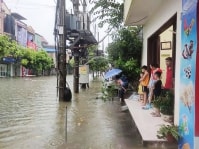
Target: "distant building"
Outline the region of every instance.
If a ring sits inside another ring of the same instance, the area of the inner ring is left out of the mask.
[[[41,34],[35,33],[35,40],[34,40],[37,47],[36,46],[37,50],[39,50],[43,49],[42,42],[42,40],[43,36],[39,35]]]
[[[35,33],[34,29],[30,26],[28,26],[27,29],[27,48],[34,49],[32,50],[37,50],[37,47],[35,41]]]
[[[31,49],[38,50],[44,49],[44,47],[48,45],[47,41],[44,37],[37,33],[35,33],[34,29],[23,22],[23,20],[27,20],[24,17],[17,13],[12,13],[10,9],[8,9],[7,5],[1,0],[0,1],[0,35],[8,35],[12,40],[16,40],[17,43],[22,46],[26,48],[26,47]],[[11,77],[18,76],[22,76],[31,75],[31,71],[23,67],[18,63],[15,61],[17,60],[12,57],[4,57],[4,58],[0,60],[0,77],[4,77],[11,76]],[[46,50],[53,59],[55,65],[55,50],[51,49],[52,50],[48,49]]]

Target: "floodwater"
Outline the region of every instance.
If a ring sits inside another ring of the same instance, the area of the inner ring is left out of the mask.
[[[97,95],[101,90],[101,80],[91,81],[90,84],[90,88],[85,90],[80,89],[80,93],[75,95],[73,93],[73,101],[68,103],[58,101],[56,94],[56,76],[51,77],[42,77],[20,78],[0,78],[0,149],[139,149],[148,148],[153,149],[155,145],[147,147],[143,147],[139,133],[129,113],[120,111],[121,106],[118,100],[104,102],[102,99],[96,99]],[[67,76],[67,79],[72,89],[72,76]]]

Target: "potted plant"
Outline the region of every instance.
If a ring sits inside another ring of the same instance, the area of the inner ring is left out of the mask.
[[[169,92],[164,93],[166,94],[161,97],[162,101],[160,107],[160,111],[163,116],[162,115],[163,119],[164,120],[167,122],[171,122],[173,121],[174,107],[174,98],[173,93],[172,93],[168,91]]]
[[[165,139],[169,142],[174,142],[179,140],[181,136],[180,133],[180,131],[179,126],[175,125],[161,125],[160,129],[157,131],[157,137],[161,139]]]

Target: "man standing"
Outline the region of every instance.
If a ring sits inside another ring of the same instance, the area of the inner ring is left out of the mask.
[[[166,80],[165,84],[164,89],[169,90],[173,88],[173,77],[172,62],[172,58],[170,57],[168,57],[164,60],[166,60],[166,64],[167,68],[166,73]]]

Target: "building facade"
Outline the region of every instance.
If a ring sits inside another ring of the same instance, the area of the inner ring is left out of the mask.
[[[199,34],[197,31],[199,27],[199,7],[198,0],[151,0],[125,0],[124,9],[124,22],[126,26],[139,25],[143,25],[143,44],[142,61],[142,65],[148,65],[148,66],[152,63],[158,63],[163,69],[163,83],[165,78],[166,68],[164,62],[166,57],[172,57],[173,61],[173,68],[174,72],[173,74],[174,82],[175,102],[174,123],[180,126],[184,126],[183,137],[179,142],[179,147],[180,149],[186,146],[192,149],[198,149],[199,147],[199,94],[197,90],[199,86],[199,78],[198,80],[199,69],[197,64],[199,64],[199,51],[198,40]]]

